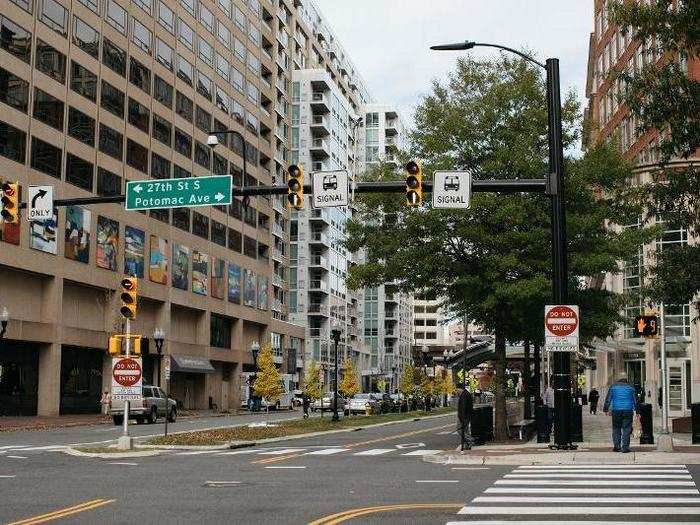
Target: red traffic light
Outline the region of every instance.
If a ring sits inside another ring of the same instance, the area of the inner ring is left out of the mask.
[[[410,161],[405,165],[405,169],[409,174],[413,175],[417,175],[419,173],[420,169],[418,165],[415,161]]]

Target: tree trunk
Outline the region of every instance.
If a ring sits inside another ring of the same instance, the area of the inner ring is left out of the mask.
[[[494,439],[497,441],[506,441],[508,437],[508,429],[506,409],[506,342],[502,327],[496,327],[495,334],[495,375],[492,382],[494,386],[494,408],[495,412],[494,433]]]
[[[526,340],[524,343],[524,354],[523,375],[524,407],[523,419],[532,419],[531,406],[531,371],[530,348],[530,341]]]

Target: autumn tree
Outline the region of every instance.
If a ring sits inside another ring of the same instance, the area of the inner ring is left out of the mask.
[[[273,354],[271,346],[267,345],[261,349],[258,359],[258,365],[259,371],[256,376],[253,386],[255,393],[267,401],[267,408],[269,411],[269,406],[276,403],[284,392],[280,379],[280,374],[274,362]]]
[[[406,399],[415,395],[416,391],[416,386],[415,367],[411,364],[407,364],[404,368],[401,377],[399,386],[399,390],[401,394],[403,394]]]
[[[344,370],[343,377],[339,385],[339,390],[345,398],[350,398],[360,392],[360,386],[358,381],[357,374],[353,361],[349,358],[346,358],[343,366]]]
[[[305,395],[311,400],[319,399],[322,394],[320,376],[320,369],[317,362],[312,360],[309,365],[304,375],[304,378],[302,390]]]

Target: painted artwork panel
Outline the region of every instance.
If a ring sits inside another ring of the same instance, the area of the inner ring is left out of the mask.
[[[82,263],[89,263],[90,238],[91,228],[91,212],[78,206],[67,206],[66,211],[65,236],[65,257]]]
[[[208,268],[209,264],[209,255],[197,251],[193,251],[192,258],[192,291],[196,294],[203,295],[207,295]]]
[[[211,257],[211,277],[210,282],[211,296],[215,298],[222,299],[225,297],[226,291],[226,271],[225,260],[221,259],[222,258]]]
[[[145,239],[145,231],[129,226],[125,226],[125,242],[124,265],[124,274],[140,278],[144,278]]]
[[[96,236],[97,240],[96,245],[96,262],[98,267],[114,271],[117,271],[117,263],[119,240],[119,224],[117,221],[98,215]]]
[[[258,277],[258,308],[262,310],[268,309],[268,277]]]
[[[256,307],[257,300],[256,287],[256,274],[254,271],[246,269],[244,272],[244,305],[254,308]]]
[[[241,267],[233,263],[229,263],[228,270],[228,301],[237,304],[241,304]]]
[[[153,282],[166,285],[168,281],[168,259],[167,255],[168,245],[168,240],[160,238],[154,235],[150,235],[150,250],[149,273],[149,279]]]
[[[172,280],[172,287],[187,291],[189,287],[189,247],[174,243],[173,245]]]
[[[52,218],[44,220],[30,222],[30,247],[33,249],[56,255],[57,253],[57,239],[56,234],[58,213],[56,208],[54,208]]]

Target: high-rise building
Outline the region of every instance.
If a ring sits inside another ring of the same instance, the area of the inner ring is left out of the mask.
[[[358,172],[362,173],[369,170],[381,161],[387,162],[395,166],[399,166],[398,152],[405,144],[405,130],[396,106],[372,103],[363,105],[361,109],[364,119],[364,133],[359,134]]]
[[[620,97],[625,88],[624,81],[610,72],[617,70],[633,74],[641,70],[645,65],[663,60],[678,60],[691,78],[700,80],[700,60],[674,56],[659,52],[657,44],[653,40],[639,41],[633,33],[610,23],[606,0],[594,0],[594,30],[590,36],[587,86],[586,90],[589,104],[585,114],[590,132],[585,145],[614,140],[618,143],[625,157],[634,163],[636,180],[640,183],[650,181],[650,174],[658,165],[658,154],[655,149],[659,136],[658,129],[640,135],[637,130],[637,123]],[[658,390],[660,383],[659,341],[632,337],[632,318],[645,312],[645,307],[641,301],[637,304],[629,304],[625,310],[626,324],[619,329],[613,338],[597,346],[597,368],[592,374],[592,383],[599,387],[606,387],[618,372],[627,372],[630,382],[647,392],[647,401],[658,407]],[[668,354],[669,409],[671,416],[689,415],[691,400],[700,401],[700,319],[694,318],[691,303],[666,306],[664,319]],[[690,237],[687,230],[669,228],[653,243],[640,247],[636,257],[624,262],[622,274],[610,275],[592,284],[634,296],[644,282],[645,268],[652,264],[655,252],[674,244],[698,243],[698,239]],[[681,164],[700,160],[697,154],[689,159],[673,159],[670,164]],[[636,223],[624,227],[637,227]]]
[[[439,298],[431,297],[424,293],[420,293],[415,295],[414,299],[413,318],[414,325],[413,329],[414,341],[414,345],[419,348],[426,346],[449,346],[451,342],[449,322],[451,317],[443,306],[443,300]]]

